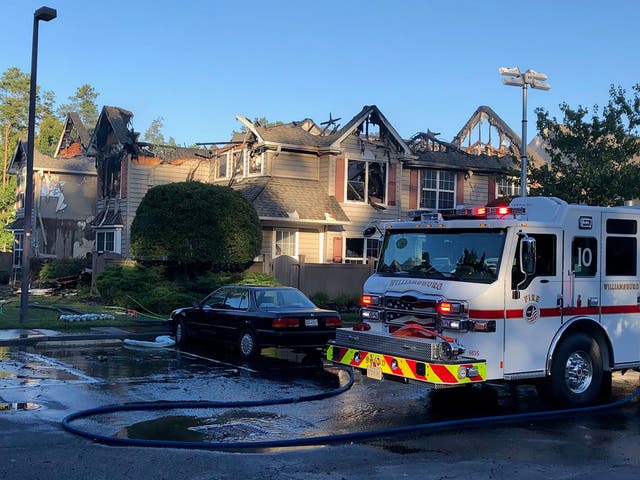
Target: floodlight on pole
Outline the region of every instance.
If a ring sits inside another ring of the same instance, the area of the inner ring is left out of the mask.
[[[28,131],[26,161],[26,174],[24,190],[24,220],[22,244],[21,277],[20,323],[24,324],[27,318],[30,277],[31,235],[33,200],[34,193],[33,176],[33,166],[35,131],[35,118],[37,87],[38,28],[40,20],[47,22],[57,17],[56,9],[44,6],[34,11],[31,67],[28,121]]]
[[[546,82],[548,75],[529,69],[522,74],[518,67],[509,68],[501,67],[498,73],[504,77],[502,80],[503,84],[510,86],[517,86],[522,88],[522,133],[520,149],[521,171],[521,177],[520,186],[521,196],[525,197],[527,195],[526,191],[527,179],[527,154],[526,150],[527,142],[527,85],[534,89],[543,90],[548,90],[552,87]]]

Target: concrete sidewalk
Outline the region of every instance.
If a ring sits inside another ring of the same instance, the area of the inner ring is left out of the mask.
[[[0,346],[25,345],[34,345],[41,342],[89,342],[109,340],[119,340],[130,339],[152,341],[158,336],[171,334],[171,330],[168,324],[153,323],[148,325],[144,324],[126,327],[89,327],[87,331],[78,333],[60,332],[52,330],[42,329],[14,329],[0,330]]]

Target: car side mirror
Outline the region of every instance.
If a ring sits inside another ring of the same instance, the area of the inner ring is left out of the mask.
[[[195,308],[199,307],[200,306],[200,302],[196,299],[195,298],[192,302],[192,306]]]

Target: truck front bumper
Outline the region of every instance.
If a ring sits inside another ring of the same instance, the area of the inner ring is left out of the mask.
[[[465,358],[446,362],[431,360],[425,361],[370,351],[345,347],[330,343],[327,350],[327,360],[334,363],[362,369],[368,377],[380,380],[387,376],[414,381],[426,382],[435,386],[457,386],[467,384],[484,382],[486,378],[486,362],[482,360]]]

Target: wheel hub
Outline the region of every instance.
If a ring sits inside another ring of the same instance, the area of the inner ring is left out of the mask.
[[[571,354],[567,360],[565,368],[565,377],[566,385],[572,393],[579,394],[587,390],[591,384],[593,377],[593,366],[589,355],[586,352],[578,351]]]

